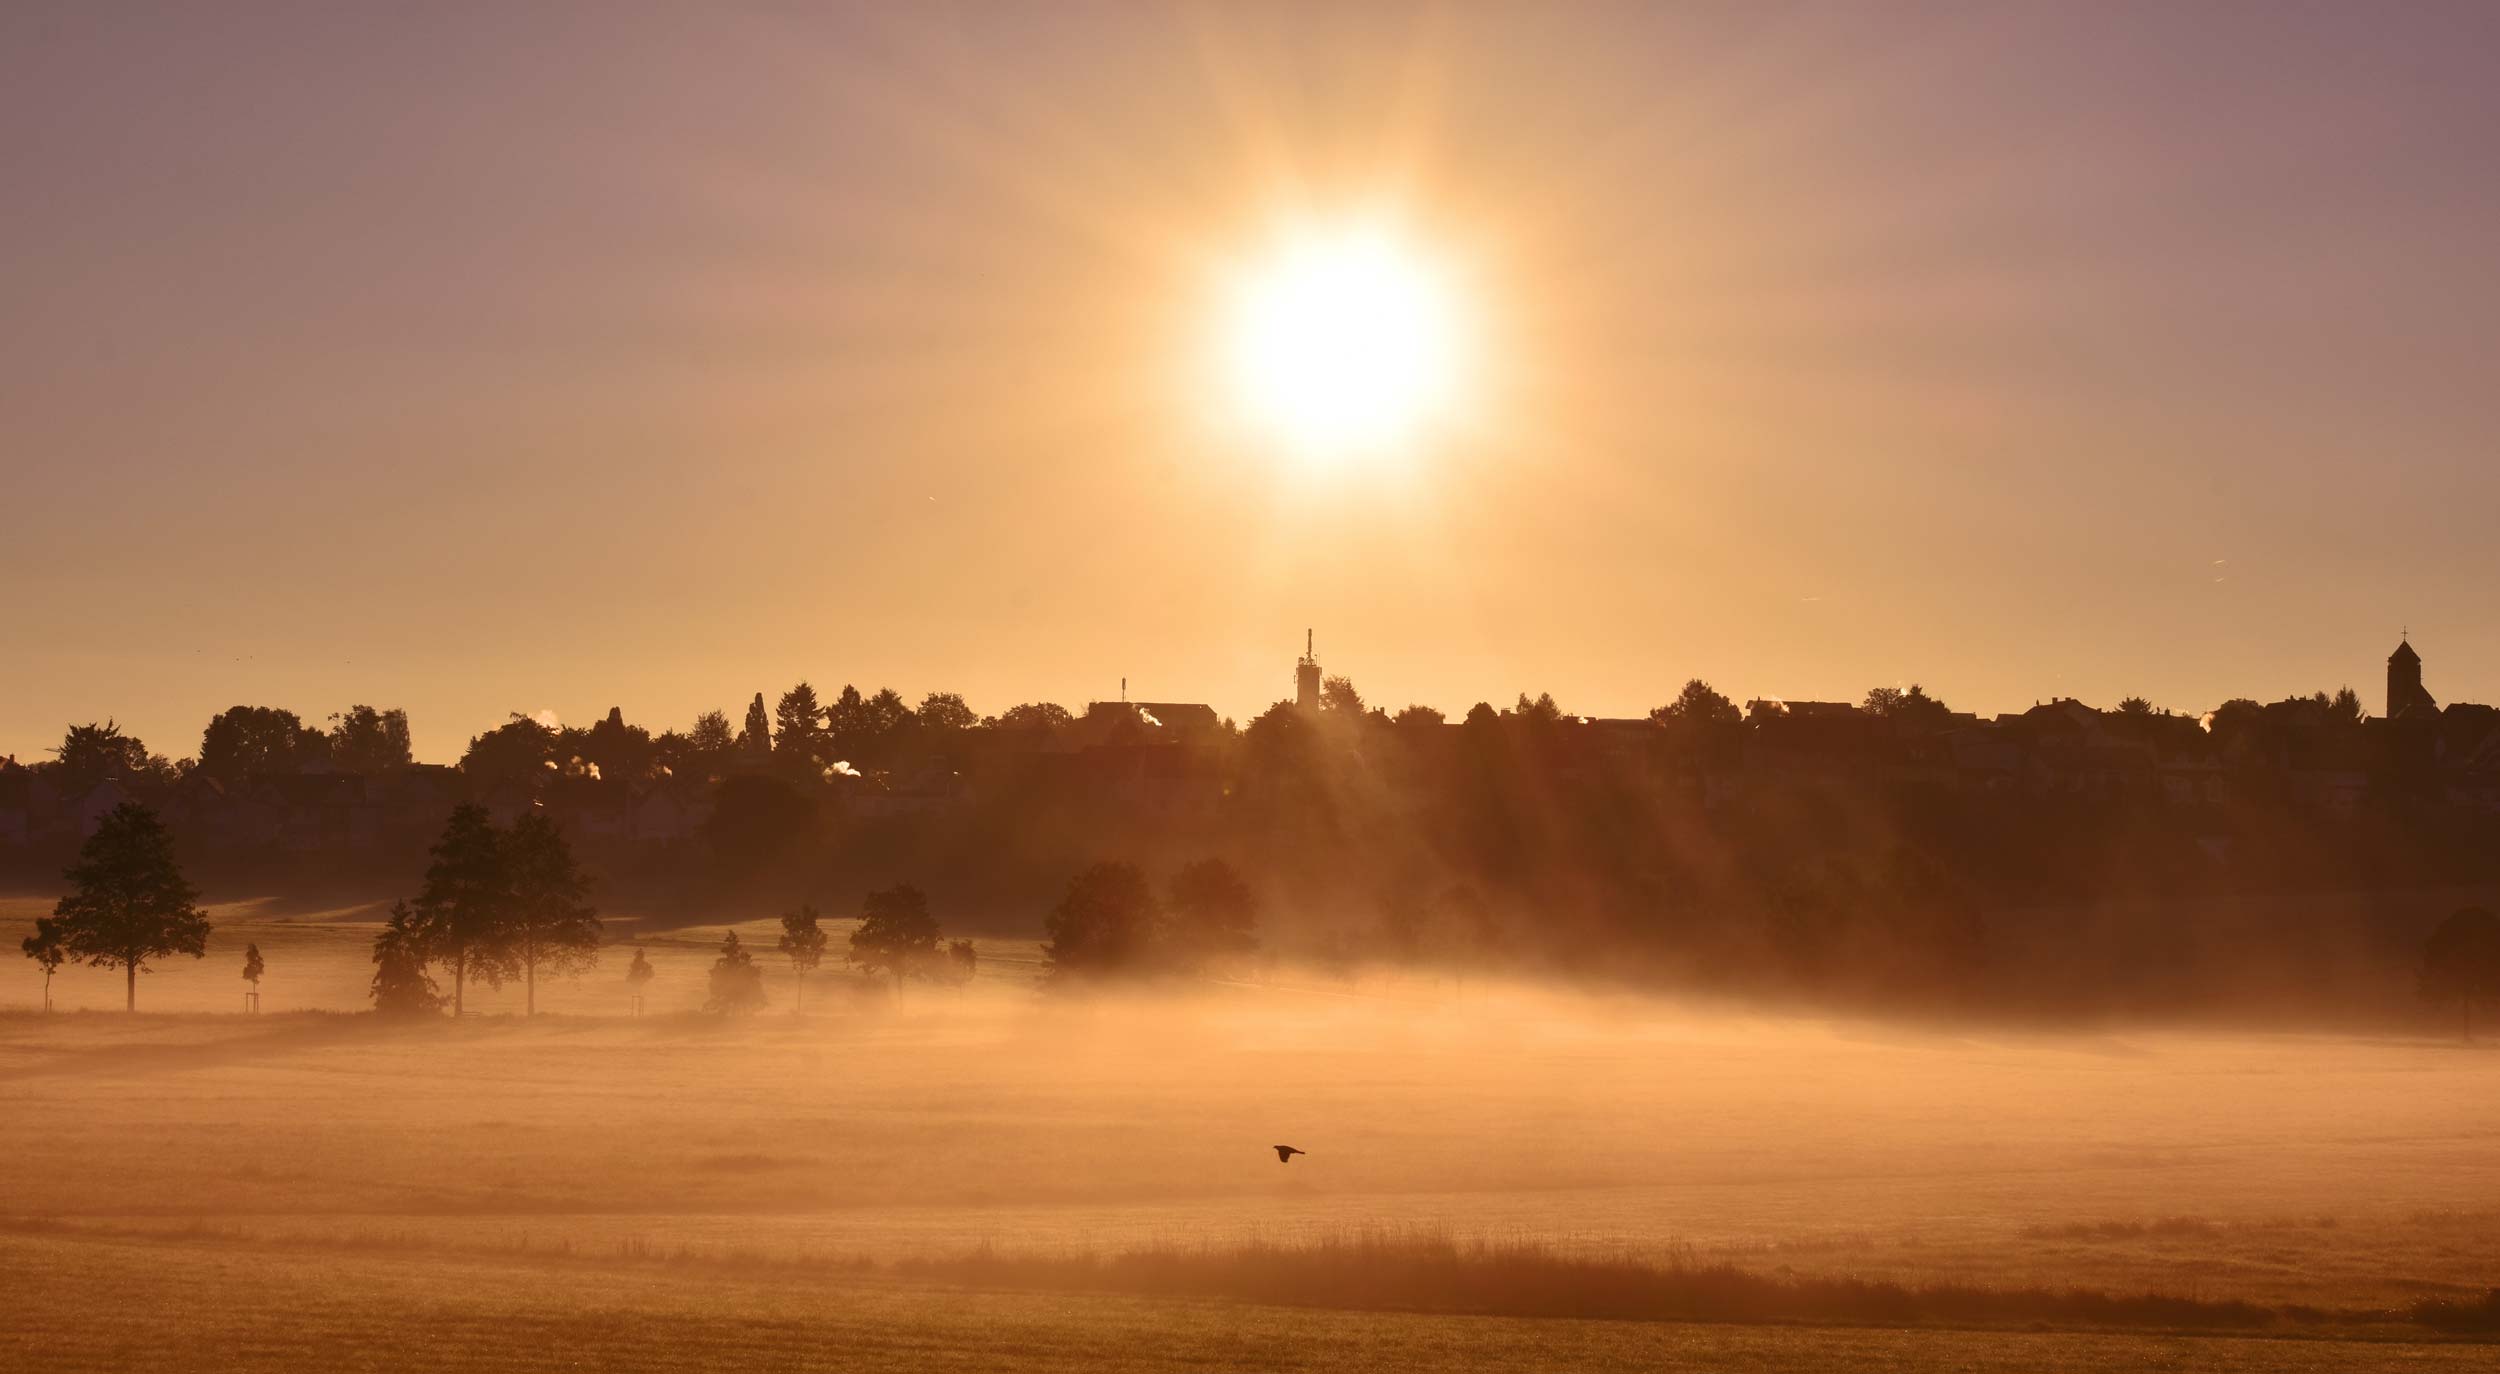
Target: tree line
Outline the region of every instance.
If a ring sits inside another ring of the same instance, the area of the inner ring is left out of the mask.
[[[582,873],[557,825],[531,813],[502,828],[479,806],[460,806],[448,820],[418,896],[396,904],[373,943],[371,992],[376,1012],[397,1017],[461,1010],[470,978],[495,986],[518,977],[526,987],[525,1013],[534,1014],[537,977],[580,972],[597,961],[602,931]],[[1257,948],[1260,904],[1248,879],[1226,860],[1205,857],[1180,866],[1159,892],[1139,864],[1101,861],[1078,871],[1042,920],[1047,985],[1071,989],[1130,979],[1230,977]],[[106,815],[64,875],[71,888],[21,945],[46,982],[68,961],[123,971],[126,1010],[135,1011],[137,979],[157,960],[204,956],[211,925],[175,858],[172,837],[147,807],[127,802]],[[969,940],[947,941],[920,888],[904,884],[868,892],[844,959],[868,976],[959,984],[971,979],[978,959]],[[2462,1036],[2472,1038],[2476,1007],[2500,1006],[2500,919],[2482,907],[2455,910],[2424,941],[2417,968],[2420,997],[2456,1011]],[[707,1011],[747,1014],[765,1006],[762,971],[733,928],[726,932],[708,975]],[[816,907],[804,904],[783,914],[777,950],[794,969],[797,1011],[830,943]],[[243,971],[254,1009],[265,963],[255,943],[245,949]],[[626,978],[638,1001],[654,970],[638,948]],[[453,991],[446,1000],[433,976],[437,967],[450,973]],[[1472,925],[1488,941],[1483,914]]]

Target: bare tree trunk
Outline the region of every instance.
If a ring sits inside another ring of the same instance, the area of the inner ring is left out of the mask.
[[[135,986],[136,960],[126,962],[126,1012],[135,1013]]]
[[[531,944],[524,947],[525,975],[525,1016],[534,1016],[535,946]]]
[[[461,1018],[464,1006],[463,1000],[465,972],[465,949],[455,954],[455,1019]]]

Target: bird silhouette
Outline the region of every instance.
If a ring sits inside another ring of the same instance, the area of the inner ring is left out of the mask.
[[[1272,1147],[1277,1154],[1280,1163],[1288,1163],[1294,1155],[1308,1153],[1291,1146],[1279,1144]]]

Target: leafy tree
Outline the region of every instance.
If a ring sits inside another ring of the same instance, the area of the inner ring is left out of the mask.
[[[948,980],[958,985],[967,984],[973,980],[977,969],[978,958],[977,951],[972,941],[967,939],[957,939],[949,942],[946,948],[946,963]]]
[[[1162,935],[1168,958],[1180,967],[1202,971],[1217,963],[1248,954],[1256,948],[1257,902],[1246,881],[1233,866],[1219,858],[1207,858],[1182,866],[1168,883]]]
[[[2347,685],[2341,688],[2331,696],[2323,692],[2318,694],[2319,700],[2327,706],[2330,720],[2338,724],[2358,725],[2367,718],[2366,708],[2356,690]]]
[[[1330,676],[1323,681],[1320,699],[1321,709],[1353,716],[1361,716],[1367,708],[1354,683],[1346,676]]]
[[[279,708],[236,705],[212,718],[204,731],[197,767],[206,775],[227,782],[255,775],[299,772],[307,764],[327,756],[327,738],[321,731],[304,726],[296,713]]]
[[[831,748],[838,757],[858,757],[870,733],[866,700],[854,685],[846,684],[836,698],[826,708],[826,719]]]
[[[1714,724],[1735,724],[1741,719],[1741,712],[1735,703],[1702,679],[1694,678],[1686,683],[1675,700],[1652,710],[1648,718],[1661,723]]]
[[[381,774],[409,767],[413,761],[408,718],[404,709],[379,710],[369,705],[357,704],[344,713],[331,715],[327,746],[331,760],[342,771],[365,774]]]
[[[906,976],[924,973],[936,953],[941,928],[929,911],[924,894],[914,886],[900,885],[866,894],[863,904],[863,919],[851,936],[847,959],[872,975],[880,971],[891,974],[898,988]]]
[[[2472,1041],[2473,1008],[2476,1003],[2500,1003],[2500,921],[2489,910],[2470,906],[2451,913],[2433,932],[2425,944],[2419,986],[2425,1000],[2458,1007],[2462,1038]]]
[[[2131,717],[2148,717],[2155,714],[2155,708],[2149,699],[2139,695],[2122,698],[2116,709],[2120,715]]]
[[[135,1011],[135,980],[151,961],[179,954],[203,958],[210,924],[196,903],[197,892],[183,877],[173,855],[170,836],[153,810],[126,801],[110,811],[82,848],[78,863],[65,872],[74,890],[59,900],[54,912],[61,945],[67,956],[95,966],[125,969],[127,1010]]]
[[[1439,727],[1447,722],[1444,713],[1432,707],[1419,704],[1409,704],[1394,715],[1393,723],[1401,727],[1426,728]]]
[[[640,1014],[645,988],[655,975],[655,970],[648,960],[644,950],[638,947],[633,951],[633,959],[626,972],[625,978],[633,1001],[636,1014]]]
[[[552,974],[572,974],[595,963],[603,926],[586,900],[589,884],[556,823],[539,812],[525,813],[500,840],[497,847],[506,886],[507,916],[500,942],[520,965],[525,984],[525,1014],[534,1015],[535,978],[542,967]]]
[[[265,963],[255,943],[248,943],[241,977],[250,985],[250,1003],[253,1010],[258,1010],[259,984],[265,972]]]
[[[418,918],[405,901],[397,902],[375,940],[371,958],[376,968],[370,986],[376,1012],[387,1017],[409,1017],[438,1014],[443,1001],[429,972],[432,956]]]
[[[453,1015],[463,1015],[465,984],[473,974],[494,987],[517,971],[510,937],[514,895],[502,837],[484,807],[465,803],[453,809],[443,833],[431,850],[432,859],[412,911],[412,930],[431,959],[449,965],[454,976]]]
[[[1501,715],[1487,702],[1480,701],[1470,708],[1463,718],[1463,725],[1481,730],[1497,725]]]
[[[609,713],[580,736],[575,745],[576,755],[599,778],[617,781],[638,781],[651,776],[657,762],[657,744],[647,729],[625,723],[620,708],[612,708]]]
[[[2265,708],[2253,699],[2233,698],[2215,709],[2208,719],[2207,728],[2217,742],[2227,745],[2238,740],[2253,739],[2262,733],[2265,717]]]
[[[1563,717],[1563,712],[1550,693],[1540,693],[1533,701],[1523,692],[1518,695],[1517,702],[1509,714],[1517,719],[1547,725],[1559,724]]]
[[[1140,969],[1152,953],[1160,913],[1144,873],[1132,863],[1098,862],[1074,876],[1061,900],[1046,917],[1044,956],[1052,981],[1068,981],[1129,973]]]
[[[737,746],[737,739],[724,712],[715,710],[699,714],[686,737],[686,758],[706,771],[716,772],[724,768]]]
[[[725,1015],[750,1013],[761,1009],[766,1003],[762,972],[741,944],[735,930],[724,932],[721,952],[710,971],[706,1010]]]
[[[25,955],[36,962],[44,975],[43,994],[43,1010],[51,1011],[50,984],[53,976],[68,958],[64,934],[59,921],[52,917],[39,917],[36,922],[35,933],[21,940],[21,948]]]
[[[1928,728],[1939,726],[1950,716],[1950,709],[1941,700],[1928,696],[1921,685],[1913,683],[1909,688],[1879,687],[1870,690],[1861,704],[1862,711],[1877,718]]]
[[[792,962],[795,979],[794,1015],[803,1010],[805,977],[817,968],[826,949],[827,937],[820,925],[820,913],[811,905],[803,905],[781,917],[783,932],[778,941],[778,950]]]
[[[1072,725],[1075,717],[1065,708],[1056,703],[1023,703],[1010,708],[989,722],[993,728],[1012,730],[1052,731]]]
[[[911,727],[916,722],[912,710],[899,693],[887,686],[862,703],[859,718],[872,743],[888,740]]]
[[[978,724],[978,718],[960,694],[931,691],[924,697],[915,715],[923,728],[935,731],[952,731],[970,728]]]
[[[116,722],[109,720],[101,724],[73,725],[66,731],[62,745],[52,751],[57,757],[54,765],[65,790],[73,794],[82,793],[115,776],[147,777],[163,775],[170,768],[149,753],[141,740],[120,731]]]
[[[554,763],[559,731],[531,717],[514,713],[505,724],[472,739],[457,766],[482,789],[501,782],[534,780],[549,773]]]

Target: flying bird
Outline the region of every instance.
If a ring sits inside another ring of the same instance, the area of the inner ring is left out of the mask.
[[[1271,1147],[1275,1150],[1280,1163],[1288,1163],[1294,1155],[1308,1153],[1291,1146],[1279,1144]]]

